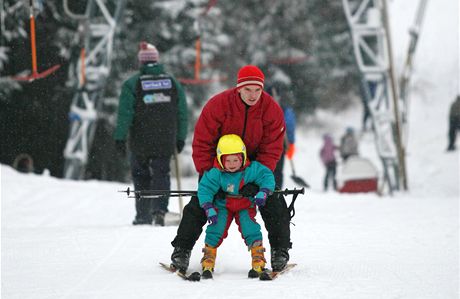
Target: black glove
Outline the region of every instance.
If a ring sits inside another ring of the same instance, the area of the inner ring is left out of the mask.
[[[214,195],[214,199],[225,199],[227,194],[220,188],[219,188],[218,192]]]
[[[176,148],[178,153],[181,153],[184,148],[185,144],[186,143],[182,140],[177,140],[176,144]]]
[[[245,197],[253,197],[257,194],[259,190],[259,186],[253,183],[247,183],[249,184],[245,184],[239,191],[239,193]]]
[[[116,140],[115,143],[116,150],[121,157],[126,157],[126,141],[124,140]]]

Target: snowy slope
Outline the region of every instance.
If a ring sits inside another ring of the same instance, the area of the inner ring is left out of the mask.
[[[447,153],[447,108],[458,91],[458,2],[449,0],[429,1],[426,20],[417,53],[413,86],[407,163],[410,191],[398,193],[393,197],[379,197],[373,194],[345,195],[320,191],[324,171],[318,157],[322,134],[328,129],[337,139],[346,125],[359,126],[360,116],[358,112],[346,111],[339,115],[320,114],[329,124],[327,128],[315,129],[307,128],[298,133],[298,152],[295,157],[297,174],[307,180],[313,187],[296,203],[296,216],[293,220],[291,261],[298,263],[298,267],[275,282],[252,281],[245,278],[251,262],[248,254],[234,224],[228,237],[218,251],[215,280],[196,283],[185,282],[159,268],[158,261],[168,262],[172,249],[170,243],[178,227],[130,226],[134,213],[134,202],[116,191],[128,187],[121,184],[94,181],[80,182],[61,180],[44,175],[19,174],[7,166],[1,166],[1,264],[2,298],[207,298],[367,298],[459,298],[459,152]],[[412,21],[418,0],[390,1],[393,26],[401,26],[394,30],[397,63],[403,61],[407,42],[406,28]],[[367,134],[362,137],[361,151],[365,157],[376,158],[372,136]],[[198,270],[203,240],[202,235],[192,254],[191,269]],[[196,177],[182,181],[183,189],[196,189]],[[293,187],[288,164],[285,171],[286,187]],[[177,200],[171,200],[170,210],[178,211]]]

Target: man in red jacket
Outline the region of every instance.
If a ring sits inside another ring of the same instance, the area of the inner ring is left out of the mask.
[[[285,123],[282,109],[269,94],[263,90],[264,82],[264,74],[257,66],[247,65],[239,69],[237,85],[214,96],[206,103],[196,124],[192,146],[195,166],[201,177],[205,172],[212,168],[216,153],[217,142],[221,136],[229,134],[237,134],[243,139],[249,159],[258,161],[273,171],[283,152],[283,145],[285,130]],[[266,205],[259,210],[264,221],[271,247],[271,265],[274,271],[282,270],[286,265],[289,259],[288,251],[292,245],[290,241],[290,215],[283,195],[273,194],[267,201]],[[189,203],[184,207],[183,216],[177,232],[177,236],[172,242],[174,251],[171,257],[172,265],[184,273],[188,267],[191,250],[198,239],[207,218],[203,209],[199,205],[198,197],[192,197]],[[240,188],[240,193],[246,196],[253,195],[257,192],[256,186],[248,184]]]

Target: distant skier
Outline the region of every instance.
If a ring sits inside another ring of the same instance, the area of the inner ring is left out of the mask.
[[[351,156],[355,156],[358,155],[358,142],[355,135],[354,130],[353,128],[347,126],[345,134],[342,136],[340,144],[340,155],[344,162]]]
[[[335,155],[335,150],[338,148],[334,144],[332,138],[328,133],[323,136],[324,143],[320,151],[320,156],[323,163],[326,169],[326,174],[325,174],[323,186],[324,186],[324,191],[327,191],[328,187],[329,180],[331,180],[335,191],[337,189],[336,174],[336,167],[337,165]]]
[[[460,129],[460,95],[458,95],[455,100],[451,105],[449,113],[449,129],[448,136],[449,142],[447,150],[450,151],[454,151],[456,148],[456,144],[455,146],[456,141],[457,133]]]
[[[284,165],[285,157],[286,156],[288,160],[292,160],[296,150],[295,147],[295,141],[296,119],[295,113],[291,103],[293,95],[288,91],[288,87],[281,83],[278,82],[271,85],[266,88],[267,92],[278,102],[283,111],[285,121],[286,125],[286,136],[284,144],[284,151],[279,160],[274,171],[275,178],[277,187],[283,188],[284,169]]]
[[[138,55],[140,69],[139,73],[131,77],[123,84],[119,101],[117,125],[114,134],[117,150],[124,158],[126,154],[126,141],[129,130],[131,157],[131,169],[135,190],[159,189],[170,190],[170,160],[176,148],[179,154],[184,148],[188,124],[186,98],[182,86],[173,76],[165,72],[162,64],[158,63],[159,54],[155,46],[141,41]],[[136,194],[135,206],[137,213],[132,225],[152,224],[153,219],[157,225],[164,226],[164,217],[168,209],[169,197],[165,196],[160,199],[142,199]]]
[[[266,261],[264,255],[265,248],[263,246],[261,228],[254,218],[256,214],[256,206],[263,207],[269,195],[271,195],[275,187],[275,179],[271,170],[257,161],[248,161],[245,145],[240,137],[234,134],[223,135],[219,140],[216,151],[217,155],[215,159],[213,168],[205,172],[199,183],[198,192],[198,197],[200,205],[205,211],[209,224],[206,230],[205,245],[203,249],[204,255],[201,261],[203,273],[202,278],[212,278],[212,273],[214,269],[217,249],[228,234],[229,226],[234,218],[252,256],[252,267],[248,274],[250,278],[258,278],[265,268]],[[255,183],[260,189],[254,198],[249,198],[238,196],[240,186],[247,183]],[[226,197],[213,199],[220,189],[225,192]]]

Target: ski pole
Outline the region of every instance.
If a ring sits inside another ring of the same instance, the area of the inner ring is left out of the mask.
[[[129,187],[125,190],[121,190],[117,192],[125,193],[129,196],[131,193],[143,195],[161,195],[182,194],[190,194],[194,195],[198,192],[194,190],[131,190]]]
[[[147,198],[144,196],[157,196],[159,197],[167,195],[174,197],[178,197],[179,195],[186,196],[192,196],[197,194],[197,191],[193,190],[136,190],[131,190],[129,187],[125,190],[121,190],[117,192],[125,193],[129,196],[131,193],[138,194],[142,197]],[[289,195],[294,195],[305,194],[305,188],[298,189],[294,188],[295,189],[276,190],[272,192],[276,194]]]
[[[164,197],[166,195],[161,195],[155,194],[157,195],[140,195],[139,198],[146,199],[160,199]],[[178,197],[180,198],[186,196],[193,196],[196,194],[184,194],[180,193],[182,194],[170,194],[167,196],[172,197]],[[137,198],[134,196],[128,196],[128,198]]]
[[[181,187],[180,167],[178,157],[179,157],[178,152],[176,147],[174,150],[175,169],[176,175],[176,179],[178,191],[181,191],[182,188]],[[182,196],[183,195],[179,194],[179,212],[180,218],[182,218],[183,208],[183,201]]]

